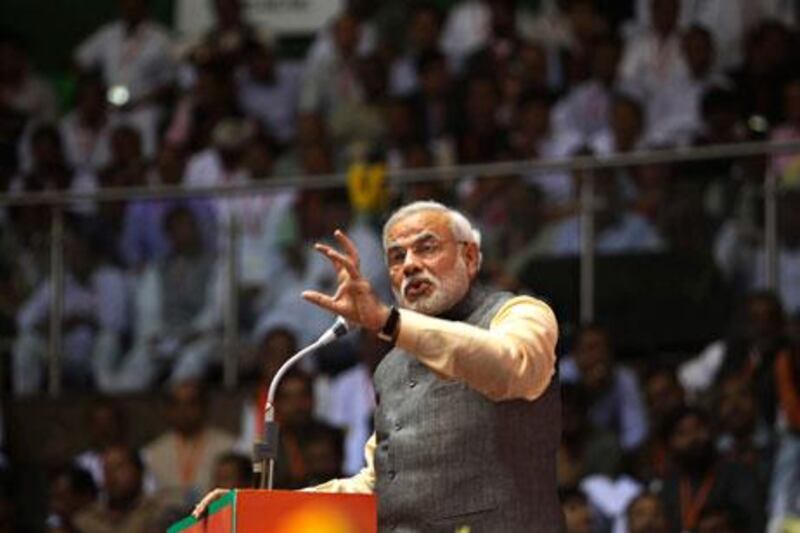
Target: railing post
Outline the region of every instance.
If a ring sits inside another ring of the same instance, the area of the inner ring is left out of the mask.
[[[580,276],[580,323],[586,323],[594,320],[595,306],[594,298],[595,290],[595,271],[594,250],[595,246],[594,219],[594,184],[595,174],[587,169],[583,174],[583,178],[580,182],[580,231],[579,235],[580,243],[580,256],[579,260]]]
[[[764,188],[764,232],[765,254],[764,256],[766,277],[765,282],[767,288],[777,292],[780,288],[779,262],[778,251],[778,197],[779,193],[778,186],[778,178],[773,168],[768,167],[766,174]]]
[[[231,210],[227,228],[228,230],[225,263],[226,281],[223,344],[224,345],[223,378],[224,386],[229,390],[236,387],[238,379],[238,363],[237,359],[238,341],[238,275],[239,232],[238,221],[232,209]]]
[[[64,214],[62,206],[54,205],[51,210],[50,261],[50,294],[48,352],[48,392],[51,397],[57,397],[61,391],[61,360],[63,325],[64,277],[63,251],[64,237]]]

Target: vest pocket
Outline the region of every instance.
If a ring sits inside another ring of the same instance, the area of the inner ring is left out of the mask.
[[[459,501],[453,500],[446,502],[439,502],[439,505],[434,505],[434,510],[429,521],[433,524],[440,525],[448,525],[452,523],[453,526],[472,525],[478,523],[484,523],[485,518],[496,511],[498,507],[493,498],[487,497],[482,499],[466,498],[473,501],[464,501],[464,498],[459,498]],[[465,488],[456,492],[463,494],[470,490]]]

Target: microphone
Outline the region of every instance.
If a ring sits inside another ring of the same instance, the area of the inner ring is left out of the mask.
[[[254,443],[253,460],[253,472],[260,477],[259,488],[272,489],[273,482],[274,464],[278,454],[279,442],[278,424],[274,419],[274,399],[278,385],[285,374],[301,359],[321,347],[328,345],[342,337],[355,328],[354,324],[339,316],[331,327],[320,335],[318,339],[292,356],[278,369],[269,386],[264,412],[264,432],[263,439]]]
[[[356,327],[353,323],[342,317],[339,315],[333,325],[320,336],[314,344],[318,348],[329,344],[345,335]]]

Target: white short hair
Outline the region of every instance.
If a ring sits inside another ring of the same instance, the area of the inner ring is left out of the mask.
[[[382,238],[384,253],[388,248],[388,232],[392,227],[405,218],[423,212],[437,212],[447,214],[450,220],[450,228],[457,241],[476,244],[478,251],[478,268],[482,263],[481,240],[481,232],[474,227],[465,215],[438,202],[430,201],[416,201],[401,207],[393,212],[383,227]]]

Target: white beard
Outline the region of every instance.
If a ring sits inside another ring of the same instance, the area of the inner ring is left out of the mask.
[[[451,308],[464,298],[468,291],[470,282],[466,263],[463,257],[459,257],[453,270],[441,279],[434,276],[427,271],[409,278],[404,278],[399,291],[393,288],[393,292],[397,301],[401,307],[430,316],[436,316]],[[413,282],[423,280],[431,284],[432,288],[430,294],[418,298],[413,302],[409,302],[405,297],[406,288]]]

